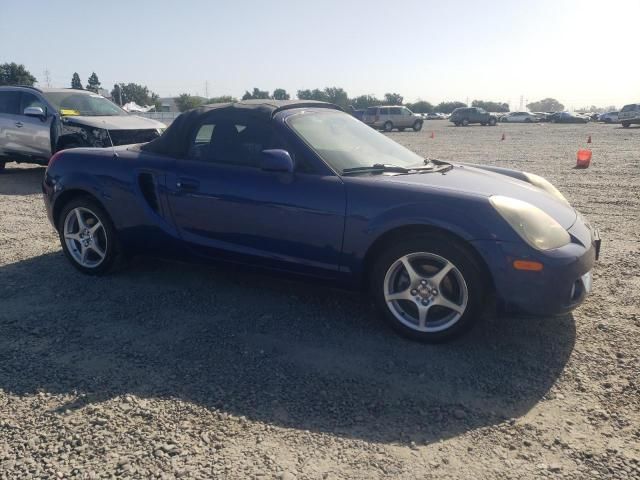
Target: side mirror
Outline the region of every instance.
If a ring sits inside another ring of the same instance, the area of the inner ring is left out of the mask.
[[[46,116],[43,108],[42,107],[30,106],[32,107],[27,107],[25,108],[23,113],[25,116],[36,117],[42,118]]]
[[[294,169],[294,162],[290,155],[286,150],[278,149],[270,149],[261,151],[260,166],[262,170],[274,172],[278,172],[293,173]]]

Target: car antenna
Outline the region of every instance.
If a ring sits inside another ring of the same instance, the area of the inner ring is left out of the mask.
[[[115,149],[115,147],[110,134],[109,130],[106,128],[105,129],[106,133],[107,131],[107,135],[111,144],[111,146],[113,154],[114,157],[118,157],[118,155]],[[102,120],[105,125],[106,126],[106,121]]]

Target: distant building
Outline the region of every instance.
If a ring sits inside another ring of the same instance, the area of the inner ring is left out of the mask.
[[[175,103],[175,97],[163,97],[165,98],[160,98],[159,101],[161,105],[160,111],[165,112],[179,112],[179,110],[176,104]]]

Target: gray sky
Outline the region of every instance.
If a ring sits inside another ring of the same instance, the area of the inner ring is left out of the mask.
[[[270,90],[281,86],[294,94],[298,89],[341,86],[352,96],[368,93],[380,96],[389,91],[401,93],[407,102],[422,99],[431,101],[479,99],[505,101],[518,108],[521,94],[529,102],[551,95],[570,107],[618,105],[640,100],[640,63],[637,56],[640,31],[640,0],[429,1],[425,0],[383,1],[305,0],[237,1],[113,1],[96,3],[36,0],[25,2],[1,0],[0,29],[0,62],[13,61],[25,64],[43,85],[48,68],[52,86],[69,86],[73,72],[78,71],[84,84],[93,70],[109,91],[115,82],[144,83],[162,96],[190,93],[204,95],[207,81],[209,97],[226,94],[237,96],[254,87]]]

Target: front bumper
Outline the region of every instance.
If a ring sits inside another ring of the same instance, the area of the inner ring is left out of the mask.
[[[491,272],[499,305],[505,312],[535,315],[556,315],[570,312],[582,303],[592,289],[592,280],[591,271],[600,253],[600,238],[598,232],[579,218],[575,225],[569,230],[573,242],[558,249],[543,252],[535,250],[523,243],[504,242],[487,240],[472,242],[476,248],[484,258]],[[543,271],[528,271],[516,270],[513,266],[513,260],[527,260],[541,262],[544,266]]]

